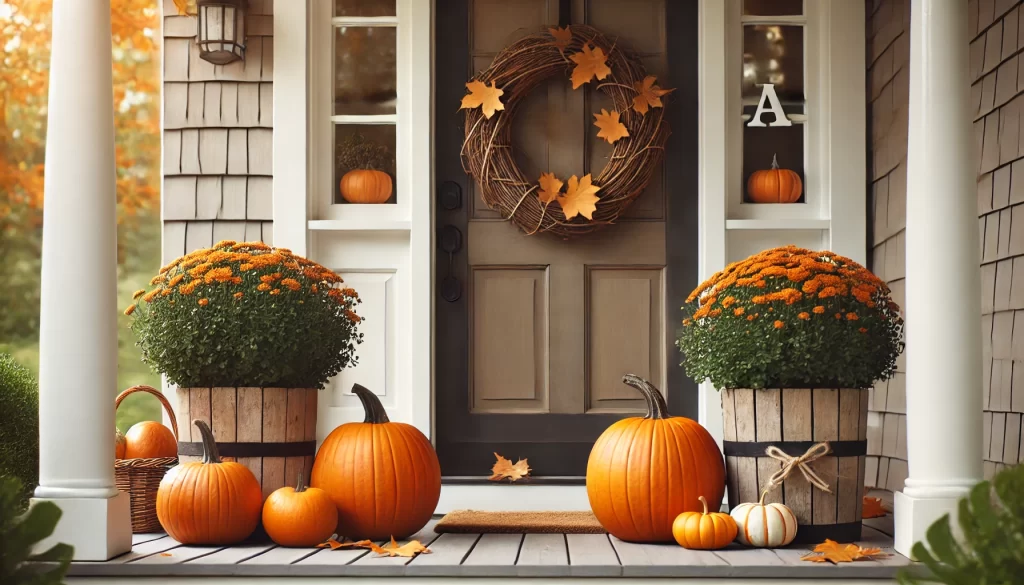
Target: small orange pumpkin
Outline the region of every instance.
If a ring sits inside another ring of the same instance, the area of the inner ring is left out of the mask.
[[[777,157],[773,155],[772,165],[770,170],[760,170],[751,174],[747,184],[747,191],[750,201],[757,203],[794,203],[800,199],[802,192],[802,182],[799,175],[792,170],[779,168]]]
[[[222,461],[209,426],[201,420],[193,420],[202,435],[203,461],[179,464],[166,472],[158,488],[156,503],[157,519],[170,537],[184,544],[209,545],[227,545],[242,541],[254,531],[260,520],[263,499],[260,483],[249,469],[240,463]]]
[[[129,459],[142,458],[160,458],[177,456],[177,443],[172,431],[159,422],[151,421],[142,421],[132,426],[125,435],[126,444],[123,458]]]
[[[641,392],[647,402],[648,414],[644,417],[625,418],[611,425],[597,440],[589,457],[586,475],[586,487],[591,508],[602,526],[611,534],[622,540],[638,542],[673,542],[672,521],[682,512],[699,510],[698,496],[707,496],[712,507],[719,507],[724,494],[725,468],[723,457],[710,433],[695,421],[687,418],[669,416],[666,402],[660,391],[647,381],[633,375],[625,375],[622,382]]]
[[[710,550],[723,548],[732,542],[736,537],[738,529],[736,521],[728,514],[720,512],[709,513],[708,504],[703,495],[698,498],[703,506],[703,512],[684,512],[678,515],[673,523],[672,530],[674,538],[679,545],[687,549]]]
[[[279,545],[289,547],[312,547],[325,541],[334,534],[338,523],[338,512],[333,500],[320,488],[306,488],[301,472],[295,489],[289,486],[279,488],[270,494],[263,506],[262,515],[263,527],[272,540]]]
[[[336,428],[326,437],[315,459],[311,475],[311,486],[323,489],[336,504],[338,511],[338,533],[353,539],[383,540],[411,535],[427,524],[437,505],[442,487],[439,462],[431,443],[416,427],[405,423],[390,422],[376,394],[356,383],[351,391],[361,400],[365,413],[365,421],[344,424]]]
[[[341,196],[349,203],[372,204],[385,203],[391,198],[393,187],[392,180],[389,174],[381,171],[369,169],[355,169],[344,174],[340,183]]]
[[[115,427],[115,459],[124,459],[126,450],[127,443],[124,434],[122,434],[120,430]]]

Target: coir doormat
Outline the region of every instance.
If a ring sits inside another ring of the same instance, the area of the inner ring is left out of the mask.
[[[557,533],[580,534],[602,534],[606,532],[591,511],[572,511],[568,512],[534,511],[517,512],[505,511],[498,512],[467,510],[457,510],[445,515],[435,526],[435,532],[440,533]]]

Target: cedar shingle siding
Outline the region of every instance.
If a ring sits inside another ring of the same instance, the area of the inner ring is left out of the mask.
[[[250,0],[246,59],[226,66],[216,66],[200,59],[195,41],[196,21],[195,16],[178,16],[172,0],[163,0],[164,71],[163,100],[163,253],[165,262],[185,253],[223,239],[272,241],[272,232],[273,0]]]
[[[1024,74],[1017,73],[1024,65],[1024,55],[1018,60],[1018,51],[1024,48],[1024,12],[1014,0],[969,0],[969,15],[971,92],[979,168],[977,192],[982,260],[982,322],[985,411],[984,441],[985,473],[988,478],[999,468],[1022,461],[1021,421],[1024,410],[1024,192],[1024,140],[1019,140],[1024,111]],[[890,284],[897,302],[904,302],[906,199],[907,109],[909,92],[909,0],[868,0],[868,98],[870,106],[870,194],[872,269]],[[892,490],[902,489],[907,473],[905,434],[906,393],[905,360],[901,358],[895,379],[877,385],[872,391],[867,484]]]

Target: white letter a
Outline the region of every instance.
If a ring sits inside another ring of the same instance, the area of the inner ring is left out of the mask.
[[[752,127],[764,127],[767,125],[761,121],[762,114],[769,111],[775,114],[775,121],[769,125],[773,127],[782,126],[791,126],[792,123],[785,114],[781,104],[774,89],[774,84],[763,84],[761,98],[756,111],[747,126]],[[766,99],[770,104],[770,108],[765,107]]]

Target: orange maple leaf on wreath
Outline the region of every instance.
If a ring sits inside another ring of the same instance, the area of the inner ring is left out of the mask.
[[[390,543],[382,547],[370,542],[368,547],[379,556],[396,557],[394,556],[405,557],[413,557],[420,553],[428,554],[432,552],[418,540],[412,540],[403,545],[399,546],[392,535]]]
[[[549,28],[548,31],[555,40],[554,44],[561,52],[571,44],[572,34],[569,26],[562,28]]]
[[[470,93],[464,96],[461,103],[460,109],[472,109],[477,107],[481,107],[485,118],[490,119],[497,110],[504,110],[504,104],[500,101],[500,97],[504,94],[503,90],[496,88],[493,80],[489,87],[484,83],[480,81],[474,80],[465,84]]]
[[[633,109],[639,113],[644,115],[648,111],[649,107],[663,107],[661,97],[675,90],[673,89],[664,89],[656,85],[656,77],[648,75],[643,81],[634,83],[634,87],[639,94],[633,98]]]
[[[574,175],[569,178],[565,196],[559,196],[558,200],[566,219],[570,219],[580,214],[588,219],[593,219],[593,213],[596,209],[596,204],[599,200],[595,193],[601,188],[591,183],[591,175],[587,174],[580,180]]]
[[[599,80],[605,79],[611,72],[610,68],[606,65],[607,57],[599,46],[592,49],[589,43],[583,45],[581,52],[571,55],[570,58],[576,65],[571,75],[572,86],[574,90],[584,83],[588,83],[591,79],[595,77]]]
[[[492,468],[492,475],[489,479],[492,481],[500,481],[507,478],[512,482],[514,482],[530,475],[530,470],[527,459],[520,459],[513,465],[509,459],[505,458],[494,452],[497,461]]]
[[[547,205],[556,200],[564,183],[560,180],[552,173],[542,173],[538,181],[540,188],[537,195],[539,200],[542,204]]]
[[[883,507],[881,499],[873,497],[865,496],[863,498],[863,507],[862,518],[873,518],[886,516],[888,512]]]
[[[816,545],[812,553],[801,557],[801,560],[813,562],[828,562],[835,564],[842,562],[851,562],[859,560],[869,560],[873,557],[889,556],[881,552],[881,548],[863,548],[855,544],[842,545],[827,538],[823,543]]]
[[[599,138],[603,138],[610,144],[612,144],[621,138],[629,136],[628,130],[620,121],[620,113],[613,110],[610,114],[607,110],[602,109],[600,114],[594,114],[595,120],[594,125],[600,129],[597,135]]]

